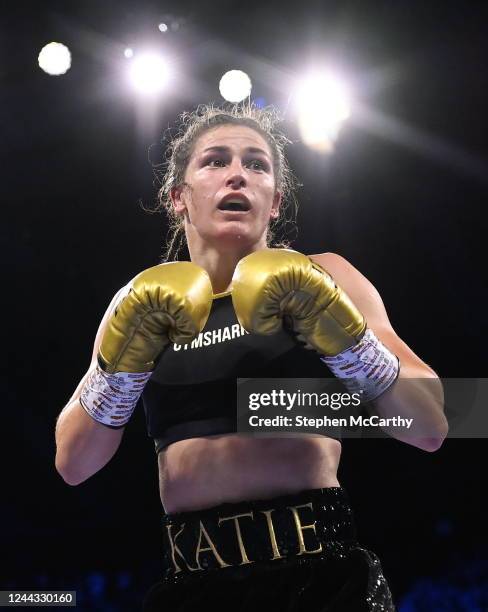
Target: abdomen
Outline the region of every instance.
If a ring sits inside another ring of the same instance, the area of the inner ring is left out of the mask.
[[[329,438],[305,435],[283,438],[248,436],[241,434],[227,434],[183,440],[171,445],[159,454],[160,495],[166,513],[196,510],[214,506],[226,502],[271,498],[276,496],[296,493],[303,490],[338,486],[337,473],[341,449],[340,441]]]

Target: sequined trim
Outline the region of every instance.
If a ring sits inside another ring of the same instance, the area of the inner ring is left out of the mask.
[[[283,568],[306,568],[320,580],[326,580],[332,562],[340,568],[344,562],[349,566],[364,587],[363,592],[358,594],[363,609],[373,612],[395,612],[389,588],[377,556],[359,545],[356,540],[353,516],[345,491],[339,487],[306,491],[299,494],[271,499],[221,505],[211,509],[167,515],[163,517],[164,537],[164,561],[165,573],[160,587],[165,590],[177,585],[197,589],[221,579],[240,580]]]
[[[340,488],[330,488],[302,492],[298,495],[284,496],[269,500],[259,500],[233,504],[226,504],[206,510],[168,515],[163,518],[165,580],[180,581],[182,577],[205,573],[210,574],[238,567],[286,565],[308,558],[320,559],[343,558],[351,547],[357,545],[352,512],[344,490]]]

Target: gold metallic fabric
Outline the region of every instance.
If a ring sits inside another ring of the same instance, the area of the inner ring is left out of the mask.
[[[247,331],[267,335],[276,333],[282,327],[284,316],[292,322],[293,330],[307,341],[316,350],[324,355],[333,356],[354,345],[360,340],[366,330],[366,320],[342,289],[337,286],[329,273],[305,255],[289,249],[266,249],[252,253],[240,261],[234,274],[232,285],[232,299],[239,322]]]
[[[171,262],[152,267],[142,272],[132,280],[128,294],[122,298],[109,320],[103,336],[98,356],[101,367],[109,373],[122,372],[138,373],[154,370],[155,361],[167,344],[173,342],[182,344],[191,342],[203,329],[209,315],[213,297],[211,281],[206,271],[191,262]]]

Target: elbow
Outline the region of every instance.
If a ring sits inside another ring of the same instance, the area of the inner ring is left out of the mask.
[[[428,437],[416,440],[415,446],[421,449],[431,453],[439,450],[447,436],[448,432],[448,424],[446,419],[443,423],[434,434]]]
[[[445,438],[439,437],[432,438],[427,438],[418,440],[415,446],[427,452],[431,453],[439,450],[443,443]]]
[[[76,486],[80,484],[86,480],[86,477],[81,477],[79,473],[76,473],[65,464],[60,461],[56,457],[55,466],[56,470],[62,478],[65,483],[71,486]]]
[[[71,486],[76,486],[84,482],[84,479],[80,479],[72,478],[65,476],[62,475],[63,479],[65,483]]]

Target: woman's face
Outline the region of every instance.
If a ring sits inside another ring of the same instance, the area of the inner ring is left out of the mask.
[[[237,125],[224,125],[205,132],[196,142],[185,175],[185,185],[175,188],[171,195],[177,213],[185,216],[185,229],[192,239],[197,238],[212,243],[250,245],[261,244],[265,247],[266,231],[271,218],[277,217],[281,196],[276,190],[272,154],[269,146],[258,132],[249,127]]]

